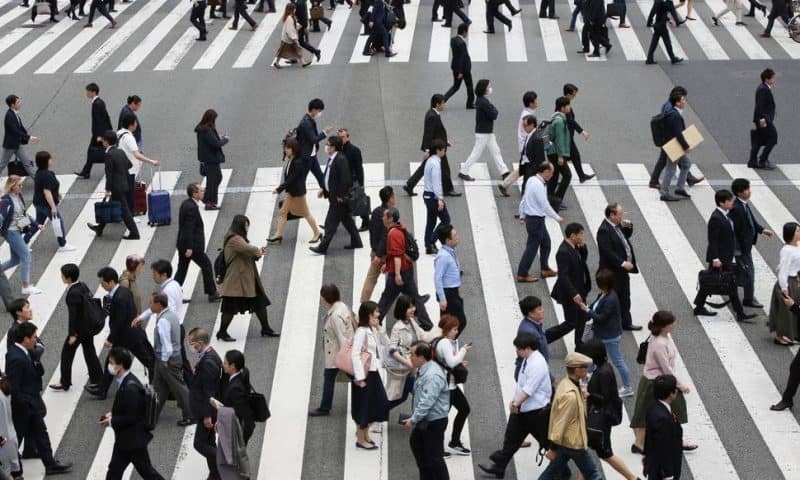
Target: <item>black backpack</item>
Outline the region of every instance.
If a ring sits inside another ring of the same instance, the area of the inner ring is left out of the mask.
[[[224,257],[224,249],[227,242],[231,237],[230,237],[223,242],[223,247],[218,249],[218,255],[214,262],[213,267],[215,278],[216,284],[222,284],[224,280],[229,264]]]
[[[103,309],[101,300],[97,298],[92,297],[88,289],[84,286],[85,290],[84,295],[84,311],[89,331],[92,336],[98,335],[104,328],[106,315]]]
[[[432,359],[448,373],[456,384],[462,384],[466,383],[468,375],[468,370],[463,364],[459,364],[452,368],[451,368],[437,356],[437,348],[440,341],[444,339],[444,337],[438,337],[431,342]]]
[[[413,235],[413,233],[406,229],[407,230],[403,230],[405,238],[405,254],[410,261],[414,262],[418,260],[420,256],[420,252],[418,244],[416,240]]]
[[[552,141],[551,136],[552,130],[551,128],[552,120],[544,120],[538,124],[538,125],[532,136],[533,146],[534,144],[534,158],[530,159],[536,165],[546,160],[546,155],[552,145]]]
[[[157,393],[150,384],[143,385],[145,401],[144,415],[143,422],[146,430],[151,431],[155,429],[158,419],[158,404],[159,402]]]
[[[658,114],[651,118],[650,125],[653,142],[656,147],[661,147],[671,139],[667,132],[666,119],[672,114],[672,110]]]

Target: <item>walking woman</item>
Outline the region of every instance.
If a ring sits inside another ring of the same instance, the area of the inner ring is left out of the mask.
[[[313,232],[313,238],[308,242],[312,244],[320,242],[321,234],[316,221],[309,209],[306,199],[306,178],[309,172],[308,164],[303,159],[299,142],[295,139],[288,139],[284,148],[284,153],[286,158],[283,170],[284,181],[272,192],[277,195],[285,191],[287,195],[280,208],[278,221],[275,232],[268,240],[269,243],[281,243],[283,236],[283,230],[290,214],[304,218]]]
[[[461,364],[465,367],[469,364],[464,358],[466,354],[473,346],[470,342],[461,347],[457,338],[459,333],[459,321],[454,315],[445,314],[440,317],[439,327],[442,332],[442,337],[436,344],[435,358],[442,359],[450,370]],[[449,373],[448,378],[450,394],[450,404],[451,408],[455,407],[458,412],[454,420],[450,442],[448,444],[448,451],[454,454],[466,456],[470,454],[470,449],[466,448],[461,441],[461,434],[466,421],[470,413],[470,406],[463,392],[456,383],[453,375]]]
[[[589,446],[594,449],[600,459],[612,466],[617,472],[627,480],[637,480],[637,475],[632,472],[620,457],[613,453],[610,434],[613,425],[617,425],[621,422],[623,405],[617,390],[617,385],[614,372],[608,361],[606,347],[600,339],[594,338],[582,344],[579,350],[592,359],[596,368],[592,374],[588,384],[588,409],[590,413],[594,407],[598,409],[603,413],[604,422],[602,444],[594,445],[589,441]]]
[[[242,352],[238,350],[230,350],[225,353],[223,361],[222,398],[222,403],[226,406],[233,408],[237,418],[241,424],[245,445],[249,440],[255,428],[254,413],[250,404],[249,395],[252,389],[249,377],[249,371],[245,367],[245,358]]]
[[[642,377],[639,382],[631,425],[635,433],[635,442],[631,447],[632,453],[644,454],[645,420],[647,409],[654,400],[653,387],[653,381],[656,377],[666,374],[675,375],[674,371],[677,352],[677,348],[671,336],[676,320],[672,312],[661,310],[654,313],[648,327],[651,333]],[[688,420],[686,404],[684,396],[690,392],[690,388],[678,379],[678,387],[679,391],[676,400],[670,405],[673,412],[680,424],[686,424]],[[683,450],[690,451],[696,449],[697,445],[688,445],[684,443]]]
[[[34,178],[34,191],[33,202],[36,212],[36,222],[42,225],[49,219],[53,222],[58,222],[60,234],[57,239],[59,245],[58,252],[67,252],[76,250],[74,246],[67,244],[65,227],[62,215],[58,208],[59,203],[63,199],[63,195],[59,192],[60,183],[51,169],[53,161],[52,155],[46,151],[40,151],[36,153],[35,162],[38,169]]]
[[[408,397],[413,391],[415,376],[414,368],[410,360],[410,350],[412,345],[419,340],[422,340],[425,332],[420,327],[415,316],[416,307],[413,299],[407,295],[401,294],[397,299],[394,311],[394,316],[396,320],[393,324],[389,340],[389,347],[388,354],[405,367],[401,369],[393,368],[387,368],[387,380],[386,391],[389,402],[388,406],[389,410],[405,402]]]
[[[199,123],[194,130],[197,136],[198,150],[198,160],[200,164],[200,173],[206,177],[206,186],[203,201],[206,210],[219,210],[218,204],[218,189],[222,179],[221,164],[225,162],[225,156],[221,148],[229,142],[228,134],[220,136],[217,131],[215,124],[218,114],[214,109],[208,109],[204,113]]]
[[[13,423],[11,405],[11,384],[8,378],[4,377],[0,379],[0,437],[6,439],[0,447],[0,479],[8,478],[12,478],[12,472],[14,472],[13,478],[22,478],[21,467],[20,463],[18,439],[15,428]]]
[[[487,97],[493,93],[492,85],[488,79],[480,79],[475,86],[476,101],[474,105],[476,114],[475,134],[475,143],[469,156],[463,165],[458,175],[463,181],[474,181],[475,179],[468,174],[471,166],[479,161],[484,151],[487,147],[503,180],[509,173],[509,169],[504,163],[499,145],[493,132],[493,125],[499,114],[497,109]]]
[[[297,20],[295,16],[296,7],[294,3],[288,2],[285,7],[282,19],[281,43],[276,53],[272,66],[279,69],[283,67],[279,63],[281,59],[287,60],[291,63],[301,63],[304,68],[311,64],[311,60],[305,63],[303,53],[299,42],[299,38]]]
[[[773,342],[777,345],[789,346],[794,344],[799,335],[797,319],[784,302],[784,295],[793,299],[795,303],[800,303],[800,288],[798,288],[797,275],[800,270],[800,224],[793,222],[789,222],[783,225],[783,239],[785,243],[780,252],[777,281],[774,287],[770,304],[769,319],[768,325],[774,337]]]
[[[250,245],[247,235],[250,225],[248,217],[241,215],[236,215],[233,219],[229,231],[225,234],[223,246],[223,255],[227,267],[222,286],[221,321],[220,331],[216,334],[218,340],[232,342],[236,340],[229,335],[227,330],[236,314],[255,313],[261,325],[261,336],[276,337],[280,334],[271,328],[268,321],[267,310],[270,302],[263,288],[258,270],[256,266],[256,261],[267,253],[266,247],[258,247]]]
[[[143,269],[145,262],[144,257],[138,254],[131,254],[126,257],[126,264],[125,269],[119,277],[119,285],[129,289],[133,296],[136,308],[136,313],[138,317],[142,312],[142,297],[137,283],[137,279]]]
[[[359,318],[358,325],[353,339],[352,352],[354,376],[351,386],[352,403],[351,408],[352,418],[356,425],[356,448],[366,450],[374,450],[379,447],[369,438],[369,428],[371,423],[388,421],[388,402],[382,381],[378,372],[381,366],[381,348],[389,342],[380,326],[380,313],[377,303],[368,300],[360,306],[358,314]],[[361,360],[361,351],[369,353],[371,360],[368,371],[364,370]]]
[[[35,232],[41,229],[40,225],[26,213],[26,206],[22,194],[22,186],[23,178],[16,175],[9,175],[6,181],[4,190],[5,194],[0,199],[0,217],[3,221],[0,225],[0,236],[6,239],[10,248],[11,258],[0,265],[3,271],[20,264],[20,274],[22,285],[22,295],[34,295],[42,292],[30,282],[31,253],[27,244]]]

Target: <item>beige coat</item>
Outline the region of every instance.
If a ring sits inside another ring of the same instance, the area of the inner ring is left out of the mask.
[[[243,237],[229,232],[225,237],[232,236],[225,245],[224,252],[224,257],[228,265],[222,287],[222,296],[227,297],[239,297],[252,298],[256,297],[258,291],[264,291],[255,263],[261,256],[260,249],[246,242]]]
[[[133,296],[137,312],[137,316],[142,313],[142,298],[135,278],[131,277],[131,272],[125,269],[119,278],[119,285],[123,287],[128,288],[131,292]]]
[[[586,426],[587,415],[586,406],[581,390],[567,376],[558,383],[551,407],[548,438],[558,445],[568,448],[579,450],[586,449],[588,445],[588,438]]]
[[[334,359],[344,344],[348,342],[353,336],[356,323],[353,313],[347,305],[340,301],[332,305],[323,318],[323,342],[325,354],[325,369],[335,368]]]
[[[426,332],[422,330],[414,319],[407,323],[399,320],[395,322],[392,328],[389,344],[385,354],[389,355],[389,349],[397,349],[408,351],[413,343],[418,340],[422,340]],[[386,387],[387,399],[391,401],[401,398],[407,376],[415,372],[415,370],[393,370],[387,369],[386,382]]]

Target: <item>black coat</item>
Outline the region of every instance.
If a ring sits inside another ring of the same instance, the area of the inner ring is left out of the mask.
[[[68,311],[68,334],[71,336],[76,335],[80,337],[84,337],[91,336],[90,331],[91,327],[88,323],[88,319],[86,311],[86,305],[87,299],[93,296],[86,284],[82,282],[78,282],[68,288],[65,297],[65,301]]]
[[[451,69],[455,74],[466,74],[471,72],[471,60],[465,40],[461,36],[457,35],[452,38],[450,44],[452,52]]]
[[[622,402],[619,396],[615,374],[610,363],[605,362],[595,370],[590,379],[587,388],[589,395],[587,401],[590,407],[595,406],[601,408],[609,419],[616,419],[621,416],[622,408]]]
[[[610,339],[615,338],[622,334],[622,325],[621,308],[619,298],[615,291],[611,290],[608,294],[601,299],[597,299],[592,305],[595,309],[591,309],[587,312],[587,316],[593,320],[594,335],[601,339]]]
[[[421,149],[423,151],[430,150],[432,141],[437,139],[442,141],[446,146],[448,138],[446,130],[441,119],[441,115],[434,108],[430,108],[425,114],[423,134]],[[429,153],[433,154],[436,152],[431,152]]]
[[[475,103],[476,120],[475,133],[482,133],[486,134],[493,133],[493,122],[497,119],[499,114],[498,111],[486,96],[477,96]]]
[[[665,406],[655,399],[646,412],[646,430],[644,448],[644,472],[649,480],[660,480],[666,477],[672,477],[676,480],[680,479],[682,456],[682,427]]]
[[[348,165],[348,160],[340,151],[335,157],[329,168],[328,189],[325,194],[333,201],[339,198],[346,199],[352,186],[352,177]]]
[[[180,252],[190,249],[194,251],[201,252],[205,251],[205,244],[204,223],[197,203],[191,198],[187,198],[182,203],[179,210],[179,226],[177,240],[177,248]]]
[[[326,134],[323,132],[318,132],[316,122],[309,114],[305,114],[302,119],[297,128],[297,140],[301,146],[301,151],[303,156],[310,156],[316,146],[319,153],[319,142],[326,138]],[[299,3],[305,4],[304,0]]]
[[[102,136],[107,130],[113,130],[112,124],[104,101],[97,96],[91,105],[91,127],[93,139]]]
[[[197,140],[198,148],[197,153],[199,162],[209,164],[220,164],[225,162],[225,158],[222,147],[228,143],[228,139],[220,137],[216,129],[203,125],[198,125],[195,129],[197,136]]]
[[[572,110],[565,115],[567,123],[569,138],[572,139],[575,133],[581,134],[583,132],[583,128],[579,125],[575,119],[575,114],[574,110]]]
[[[591,288],[591,281],[588,268],[586,262],[588,255],[588,251],[586,247],[574,247],[565,240],[561,244],[558,249],[556,257],[558,276],[550,296],[562,304],[567,304],[572,303],[574,295],[581,295],[584,301]]]
[[[41,396],[42,384],[42,374],[35,368],[33,359],[13,343],[7,350],[5,361],[6,365],[6,374],[11,384],[11,402],[13,419],[16,424],[31,415],[39,415],[43,417],[46,413],[46,407]]]
[[[4,131],[3,148],[11,150],[17,150],[21,145],[25,145],[29,142],[30,136],[25,128],[22,124],[20,119],[10,107],[5,114],[4,123]]]
[[[708,239],[708,245],[706,255],[706,261],[710,264],[714,259],[718,259],[726,266],[731,265],[734,258],[734,254],[736,245],[733,226],[727,217],[722,214],[719,209],[715,209],[709,220],[707,229]]]
[[[249,394],[251,389],[246,370],[245,370],[231,380],[225,375],[223,379],[222,396],[222,403],[226,406],[233,408],[237,417],[241,424],[245,441],[249,439],[255,428],[254,413],[249,402]]]
[[[298,28],[307,28],[308,26],[309,17],[308,8],[306,0],[292,0],[296,8],[295,15],[297,22]]]
[[[119,286],[111,300],[108,323],[109,327],[109,334],[106,340],[115,346],[127,346],[139,341],[140,337],[134,330],[144,333],[140,329],[131,327],[131,321],[137,317],[137,311],[132,292],[125,287]]]
[[[631,251],[632,261],[634,267],[632,271],[628,272],[622,267],[622,263],[626,260],[626,254],[623,242],[608,221],[603,221],[597,231],[597,241],[599,256],[599,269],[607,268],[616,273],[638,273],[638,269],[634,252],[629,240],[633,232],[633,226],[627,227],[620,227]]]
[[[132,166],[131,162],[122,150],[112,145],[105,154],[105,169],[106,181],[105,190],[114,193],[123,194],[129,191],[129,170]]]
[[[750,252],[752,248],[756,243],[759,234],[763,232],[764,227],[758,223],[754,215],[749,215],[743,202],[737,198],[734,201],[733,206],[729,213],[729,217],[733,220],[734,224],[735,234],[742,252]],[[751,224],[749,218],[752,220],[752,226]]]
[[[361,152],[359,148],[348,141],[348,142],[343,145],[341,153],[347,157],[349,169],[354,183],[357,182],[359,185],[364,186],[364,175],[363,160]]]
[[[680,19],[671,0],[656,0],[653,5],[647,19],[647,26],[651,26],[654,24],[666,24],[668,20],[669,15],[672,15],[676,25],[680,23]]]
[[[206,417],[216,418],[216,409],[210,403],[209,399],[212,397],[219,399],[221,386],[222,374],[222,360],[216,351],[211,347],[197,363],[194,367],[194,375],[189,390],[189,397],[190,407],[193,417],[199,421]]]
[[[122,382],[116,393],[111,411],[112,416],[110,426],[115,432],[115,447],[123,451],[128,451],[146,448],[153,436],[146,428],[144,423],[145,413],[145,393],[143,385],[133,373],[129,372]]]
[[[286,171],[285,177],[283,181],[277,188],[279,193],[285,191],[295,197],[306,195],[306,179],[309,169],[307,160],[299,158],[291,160]],[[317,162],[312,157],[308,157],[312,161]]]
[[[381,257],[386,256],[386,246],[387,230],[383,222],[383,217],[384,211],[389,207],[385,203],[372,210],[369,226],[369,235],[371,250],[377,255]]]
[[[587,24],[604,25],[606,21],[606,15],[605,0],[587,0],[584,4],[582,11],[584,16],[584,20]]]
[[[756,88],[755,101],[755,105],[753,117],[753,122],[758,124],[761,119],[764,119],[768,125],[774,123],[775,113],[775,103],[771,88],[764,83],[762,83]]]

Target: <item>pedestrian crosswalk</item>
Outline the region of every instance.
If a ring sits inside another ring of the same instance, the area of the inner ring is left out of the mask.
[[[780,399],[791,352],[772,345],[766,328],[745,329],[723,308],[715,318],[690,315],[698,271],[704,266],[705,239],[687,213],[705,221],[714,210],[714,187],[705,182],[691,188],[691,199],[675,205],[659,202],[658,192],[647,187],[649,175],[645,164],[622,163],[615,166],[622,181],[596,178],[570,188],[565,218],[586,226],[591,266],[597,257],[593,237],[604,220],[603,207],[620,196],[629,199],[624,210],[637,219],[633,243],[642,275],[631,275],[632,317],[643,325],[656,309],[674,309],[679,315],[678,328],[693,334],[677,333],[677,375],[692,391],[686,397],[690,421],[684,428],[686,440],[700,445],[700,451],[685,455],[691,478],[749,479],[753,461],[775,473],[768,478],[798,478],[800,466],[795,447],[800,441],[798,418],[789,411],[770,412],[768,406]],[[285,297],[270,296],[274,306],[283,305],[282,318],[270,318],[282,337],[267,341],[248,334],[251,315],[238,315],[229,329],[235,343],[211,343],[220,352],[235,348],[247,353],[265,341],[275,353],[274,363],[248,363],[253,378],[271,378],[267,391],[273,418],[259,427],[248,449],[255,478],[305,478],[305,464],[335,465],[344,480],[370,475],[386,480],[408,478],[409,470],[392,468],[393,458],[408,451],[401,427],[389,420],[373,437],[381,447],[380,452],[357,451],[347,405],[336,403],[332,415],[342,419],[330,424],[344,449],[307,450],[310,427],[306,412],[321,382],[321,358],[312,351],[320,332],[319,286],[333,280],[350,295],[345,301],[356,305],[369,261],[369,250],[342,251],[335,240],[327,257],[315,255],[307,249],[313,233],[302,219],[295,228],[287,228],[283,246],[288,263],[278,263],[268,255],[256,264],[268,292],[279,282],[287,285]],[[448,459],[452,478],[467,480],[479,478],[477,464],[502,445],[502,425],[487,425],[485,417],[505,418],[514,389],[514,353],[512,343],[519,317],[518,300],[529,293],[541,297],[548,312],[547,325],[562,320],[560,307],[549,300],[547,281],[530,286],[515,283],[516,267],[526,236],[512,216],[518,198],[501,198],[485,164],[477,164],[473,172],[477,181],[463,186],[464,198],[448,200],[448,209],[459,229],[468,323],[467,339],[484,334],[489,341],[469,353],[476,372],[486,370],[491,375],[471,376],[464,388],[473,412],[461,438],[474,454]],[[60,176],[67,202],[84,202],[66,234],[76,251],[53,254],[34,282],[46,293],[29,297],[40,333],[66,332],[66,320],[56,313],[65,289],[58,272],[63,263],[85,264],[98,241],[84,224],[92,219],[94,202],[102,196],[104,181],[100,180],[91,195],[70,195],[74,176]],[[247,196],[244,212],[250,219],[249,241],[258,246],[272,232],[278,199],[271,193],[280,180],[281,168],[258,168],[245,185],[230,188],[234,171],[225,168],[220,191],[220,211],[202,211],[208,252],[217,250],[211,239],[227,228],[237,194]],[[779,172],[788,182],[765,181],[757,172],[737,163],[722,165],[729,178],[716,178],[715,186],[740,177],[752,180],[751,206],[767,227],[779,232],[785,222],[796,220],[800,210],[786,200],[800,188],[800,164],[782,165]],[[182,428],[163,420],[157,427],[151,449],[169,453],[170,465],[156,465],[164,476],[177,480],[206,476],[205,462],[193,449],[194,426]],[[80,388],[89,378],[83,361],[73,364],[73,388],[66,392],[46,391],[47,425],[54,450],[63,451],[71,429],[85,428],[76,418],[85,402],[91,402]],[[177,257],[170,237],[159,232],[176,228],[140,226],[141,239],[119,243],[107,263],[120,270],[128,254],[169,250],[174,265]],[[777,238],[758,242],[754,251],[757,301],[768,306],[775,280]],[[103,479],[113,446],[113,432],[107,431],[84,447],[87,454],[73,459],[81,478]],[[397,197],[402,219],[421,238],[425,223],[425,208],[421,197]],[[640,457],[627,453],[634,436],[625,421],[612,431],[613,448],[634,472],[640,472]],[[379,187],[398,182],[386,179],[387,164],[365,163],[366,190],[376,206]],[[546,464],[538,465],[534,449],[521,449],[513,460],[517,478],[536,478]],[[221,316],[202,317],[194,301],[183,310],[186,330],[198,325],[217,331]],[[415,266],[421,293],[433,293],[433,256],[423,255]],[[192,180],[190,173],[171,171],[162,173],[163,188],[173,191],[173,209],[182,198],[180,185]],[[625,332],[622,349],[636,381],[635,346],[647,338],[647,331]],[[321,222],[326,213],[327,201],[316,196],[316,182],[309,178],[307,199],[312,214]],[[192,264],[184,284],[184,295],[191,298],[198,288],[198,269]],[[31,246],[34,257],[54,248],[46,229]],[[25,460],[26,478],[43,478],[40,461]],[[547,220],[555,254],[564,227]],[[742,445],[736,430],[753,433],[746,443],[763,446],[769,456]],[[59,383],[58,361],[46,362],[48,383]],[[426,306],[435,325],[438,321],[438,308],[434,294]],[[558,352],[551,363],[553,376],[563,377]],[[571,349],[571,333],[553,348]],[[619,477],[604,463],[606,479]],[[168,443],[159,440],[170,433],[179,441]],[[7,246],[0,243],[0,259],[9,255]],[[99,353],[106,334],[94,338]],[[382,290],[382,279],[371,297],[377,300]],[[88,273],[81,278],[92,286],[96,280]],[[57,346],[46,352],[51,359],[57,358]],[[134,372],[143,377],[143,367],[135,362]],[[633,401],[627,401],[625,414],[632,414]],[[729,411],[740,411],[737,419],[728,418]],[[0,359],[8,347],[0,341]],[[15,283],[15,271],[5,271]],[[146,329],[152,339],[153,321]],[[168,402],[165,413],[177,408]],[[644,255],[649,247],[659,254]],[[392,412],[406,411],[408,404]]]
[[[121,25],[116,29],[107,30],[108,21],[101,16],[95,19],[93,28],[82,29],[84,22],[66,19],[52,25],[43,14],[33,22],[26,18],[27,10],[10,1],[0,6],[0,75],[28,72],[44,75],[66,72],[87,74],[108,69],[115,72],[267,68],[280,42],[281,14],[252,13],[260,28],[253,32],[244,24],[237,30],[230,30],[233,20],[217,20],[209,26],[209,41],[197,43],[198,32],[187,21],[191,3],[174,0],[136,0],[118,5],[116,16]],[[628,11],[630,28],[620,28],[616,21],[609,20],[611,42],[617,48],[609,57],[590,58],[572,53],[580,44],[581,19],[576,23],[577,36],[564,32],[573,4],[569,2],[569,10],[560,5],[562,20],[539,19],[533,5],[525,4],[521,14],[511,17],[512,31],[498,23],[495,35],[486,34],[485,3],[470,3],[468,14],[473,21],[467,38],[473,62],[504,61],[509,63],[597,61],[643,62],[650,42],[651,30],[645,26],[652,0],[638,0]],[[800,59],[800,44],[789,38],[784,26],[778,21],[771,39],[758,36],[768,21],[760,15],[747,26],[734,25],[733,13],[724,15],[716,28],[709,18],[724,5],[723,0],[710,0],[696,8],[695,19],[669,31],[676,54],[687,59],[686,51],[702,52],[691,60]],[[456,18],[451,29],[429,21],[428,6],[415,0],[404,7],[407,26],[393,33],[393,50],[398,53],[388,63],[426,62],[445,63],[449,60],[449,41],[460,19]],[[361,53],[367,38],[358,34],[363,26],[355,10],[341,6],[329,14],[332,27],[320,35],[312,32],[310,42],[323,52],[317,65],[377,62]],[[278,12],[282,12],[285,0],[276,3]],[[63,10],[70,2],[61,0],[58,9]]]

